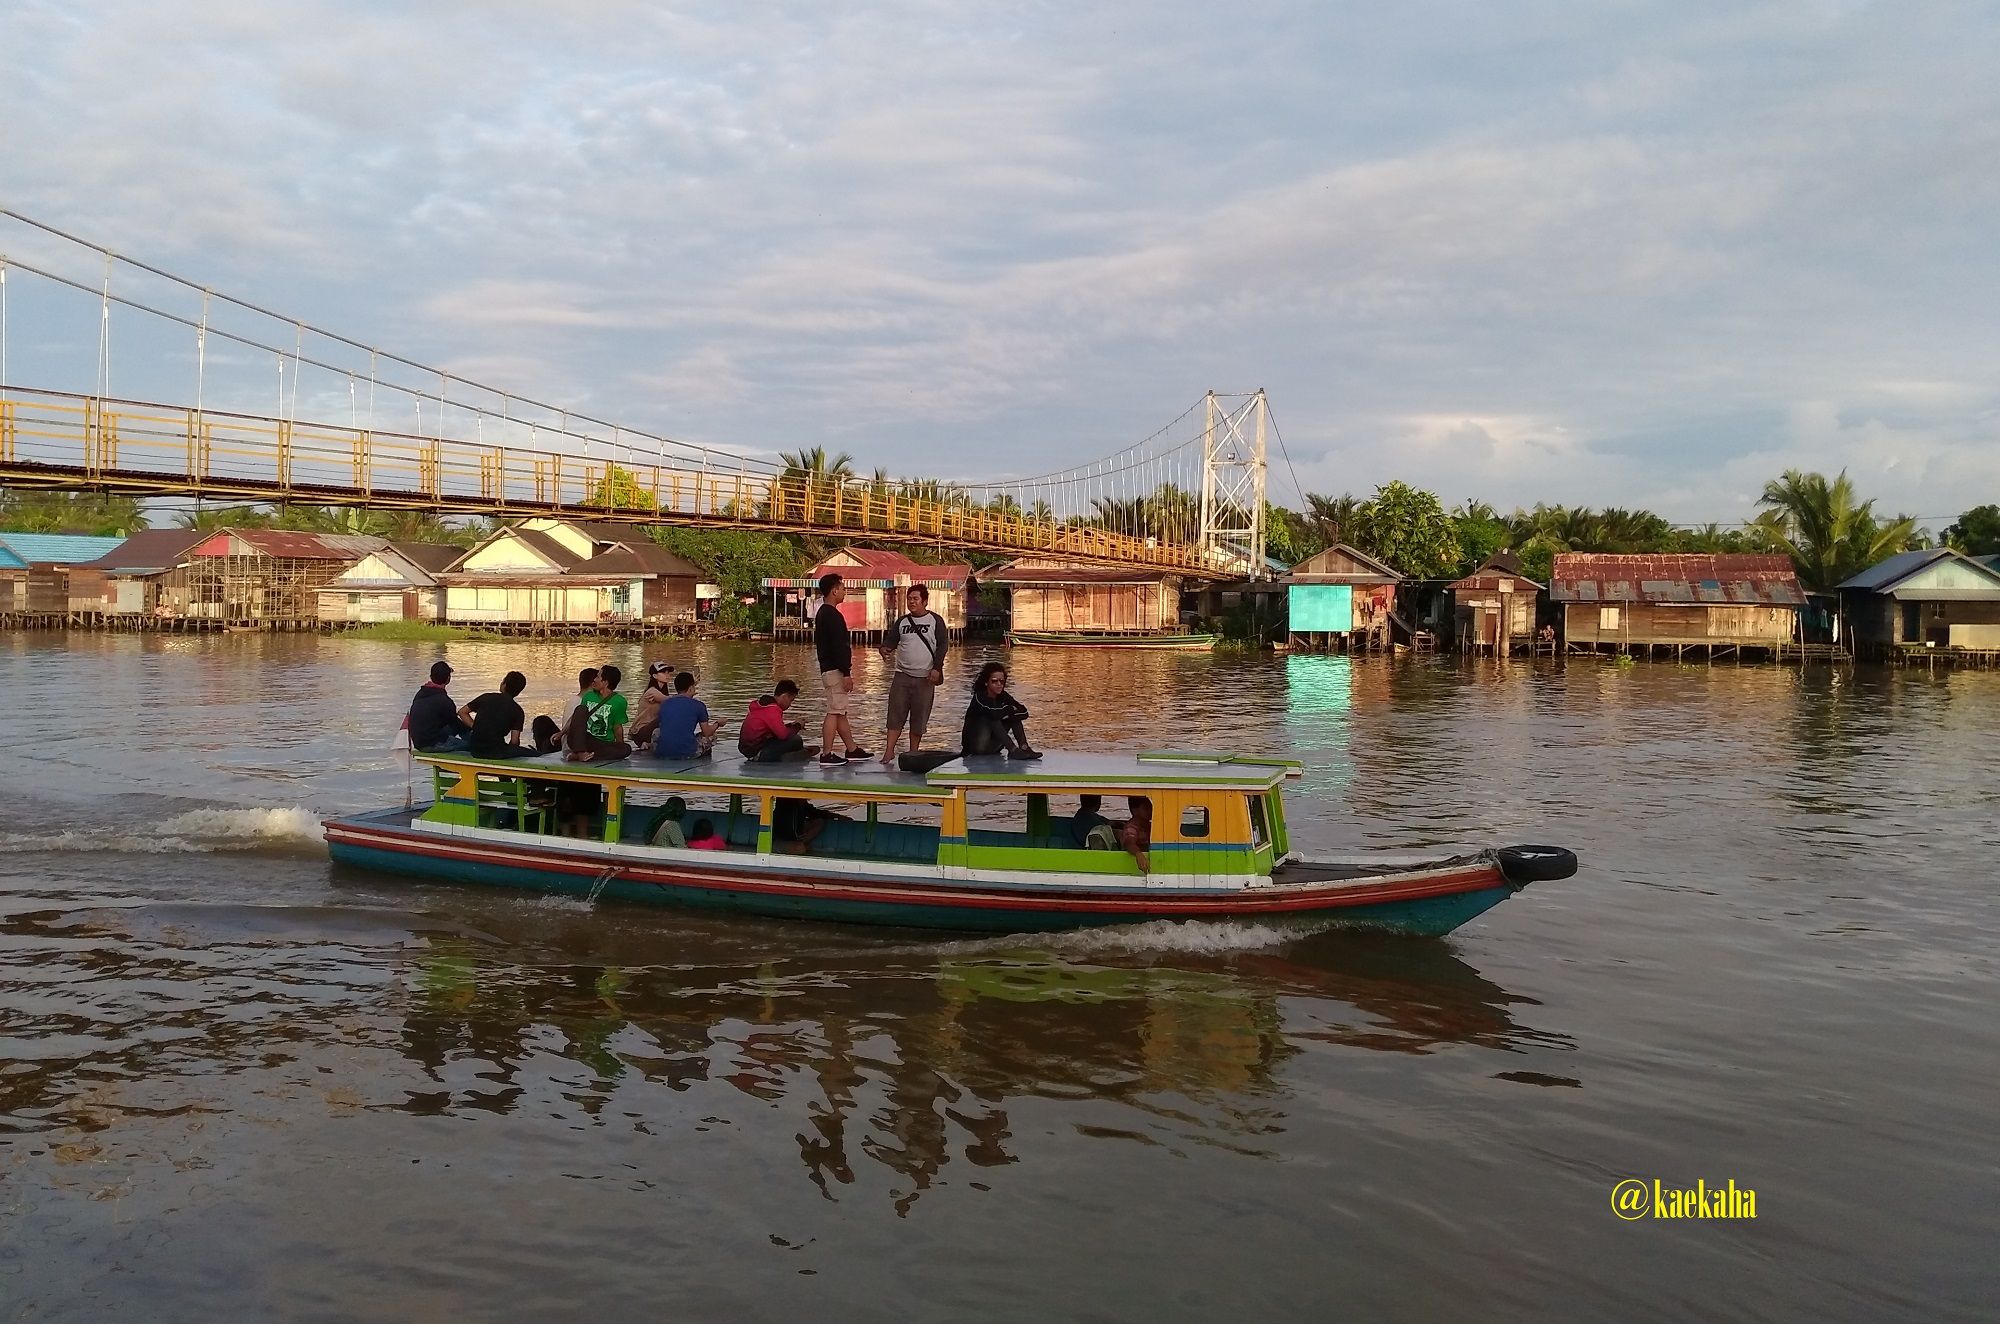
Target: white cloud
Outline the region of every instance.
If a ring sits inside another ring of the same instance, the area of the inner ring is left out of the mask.
[[[1947,8],[1694,4],[1506,17],[1469,3],[1422,24],[1366,6],[1264,6],[1252,20],[1207,7],[972,10],[940,3],[655,7],[495,3],[479,11],[316,4],[224,10],[179,0],[76,8],[29,0],[11,12],[0,86],[9,204],[396,351],[650,428],[750,446],[826,443],[898,472],[1040,470],[1125,444],[1208,388],[1269,387],[1308,486],[1347,490],[1399,476],[1498,502],[1656,503],[1682,519],[1737,517],[1778,467],[1851,468],[1890,504],[1927,508],[1994,497],[1996,328],[1979,292],[2000,276],[1988,228],[2000,200],[2000,34]]]

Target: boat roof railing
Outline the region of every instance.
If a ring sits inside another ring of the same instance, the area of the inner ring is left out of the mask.
[[[1137,754],[1047,751],[1043,760],[1017,763],[997,756],[956,759],[925,774],[905,772],[871,759],[830,766],[816,762],[754,763],[731,754],[704,759],[657,759],[644,752],[614,763],[566,762],[559,753],[514,759],[485,759],[465,753],[415,753],[413,759],[442,767],[471,766],[481,771],[554,780],[688,788],[729,793],[752,791],[867,798],[932,800],[949,798],[960,787],[999,790],[1124,793],[1146,789],[1236,789],[1257,793],[1302,775],[1303,765],[1295,759],[1188,751],[1148,751]]]

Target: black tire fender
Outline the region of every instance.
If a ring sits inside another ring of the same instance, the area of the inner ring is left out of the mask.
[[[1578,861],[1576,854],[1566,848],[1544,845],[1519,845],[1496,850],[1494,854],[1506,879],[1516,885],[1567,878],[1577,873]]]

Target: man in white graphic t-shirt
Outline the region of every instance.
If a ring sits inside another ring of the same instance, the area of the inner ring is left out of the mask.
[[[888,698],[883,763],[893,765],[906,721],[910,730],[910,749],[920,749],[927,728],[948,647],[947,626],[942,617],[928,609],[928,587],[914,583],[905,592],[906,611],[885,632],[882,651],[892,657],[894,665]]]

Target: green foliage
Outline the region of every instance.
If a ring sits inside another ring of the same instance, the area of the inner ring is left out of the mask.
[[[1345,542],[1367,552],[1355,539],[1367,537],[1361,518],[1363,502],[1348,493],[1336,498],[1309,493],[1306,497],[1308,509],[1305,513],[1322,548]]]
[[[1972,508],[1961,515],[1958,520],[1944,530],[1943,539],[1945,544],[1968,555],[1979,557],[2000,554],[2000,505],[1986,504]]]
[[[234,505],[217,507],[202,506],[178,515],[176,523],[182,528],[197,531],[210,532],[225,528],[261,528],[273,526],[274,515],[266,508],[254,505]]]
[[[1457,529],[1434,493],[1396,481],[1383,485],[1361,509],[1359,521],[1366,538],[1365,550],[1411,578],[1439,578],[1456,569],[1462,556]]]
[[[746,603],[735,597],[726,597],[718,602],[713,621],[718,628],[728,631],[757,633],[770,631],[772,622],[772,613],[768,602]]]
[[[830,457],[823,447],[816,446],[812,449],[780,454],[780,462],[784,467],[783,478],[790,480],[802,479],[838,481],[854,477],[853,457],[845,451]],[[878,477],[886,477],[883,471],[877,470]]]
[[[1539,541],[1517,550],[1517,554],[1525,576],[1539,584],[1548,585],[1552,578],[1555,549],[1550,545]]]
[[[1459,561],[1455,572],[1460,575],[1468,574],[1496,553],[1510,547],[1510,530],[1491,507],[1481,502],[1467,501],[1451,516],[1459,547]]]
[[[1903,516],[1882,524],[1873,515],[1873,500],[1859,501],[1845,470],[1830,482],[1821,474],[1792,470],[1766,484],[1758,503],[1768,508],[1752,527],[1767,546],[1790,556],[1806,589],[1825,593],[1856,573],[1907,547],[1922,534],[1912,519]]]
[[[588,501],[590,505],[613,510],[628,510],[651,511],[657,510],[657,503],[651,491],[644,487],[634,473],[617,465],[610,465],[603,477],[593,485]]]
[[[149,519],[137,499],[102,493],[74,493],[14,490],[0,494],[0,528],[19,532],[117,537],[125,537],[148,527]]]
[[[1306,516],[1286,508],[1267,504],[1265,514],[1267,552],[1288,566],[1294,566],[1323,550],[1326,545],[1315,522]]]
[[[789,536],[751,529],[656,526],[649,531],[653,540],[705,569],[731,597],[764,595],[763,578],[788,578],[800,574],[807,559],[797,540]]]

